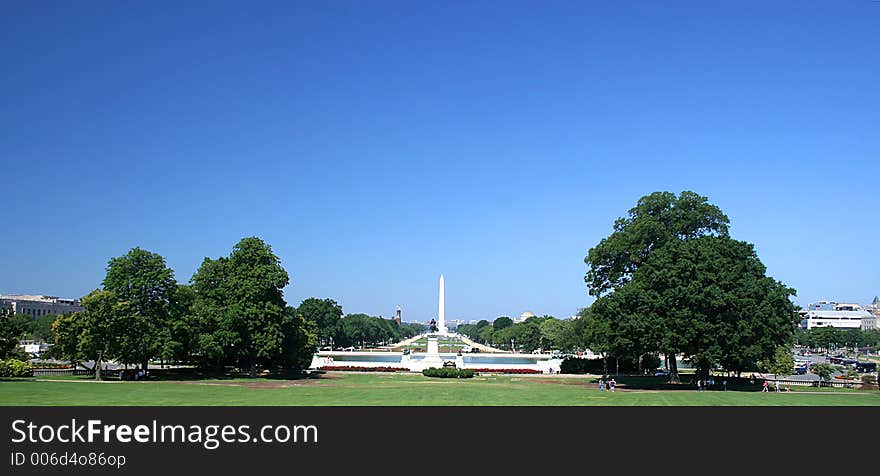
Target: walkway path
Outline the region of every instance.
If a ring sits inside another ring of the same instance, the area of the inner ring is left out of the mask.
[[[459,335],[459,339],[466,343],[466,344],[476,348],[483,352],[496,353],[508,353],[506,351],[492,347],[482,344],[477,343],[467,337],[463,335]]]
[[[460,340],[466,344],[478,349],[482,352],[495,353],[508,353],[506,351],[475,342],[464,335],[457,334],[454,336],[450,336]],[[406,346],[412,344],[418,340],[424,338],[426,334],[422,334],[404,340],[398,343],[387,346],[390,348],[397,348]]]

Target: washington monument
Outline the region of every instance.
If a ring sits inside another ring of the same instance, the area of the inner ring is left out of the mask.
[[[438,324],[437,322],[438,333],[442,335],[446,335],[448,331],[445,324],[445,282],[442,273],[439,280],[439,294],[438,317]]]

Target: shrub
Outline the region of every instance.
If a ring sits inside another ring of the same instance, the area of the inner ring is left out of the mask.
[[[560,364],[560,373],[567,374],[604,374],[605,366],[602,359],[590,359],[569,357],[563,360]]]
[[[33,370],[30,364],[23,361],[12,359],[0,360],[0,377],[28,377],[33,376]]]
[[[473,370],[474,372],[483,373],[491,373],[514,374],[539,374],[543,372],[537,369],[517,368],[478,368]]]
[[[866,374],[861,377],[861,382],[862,388],[869,389],[874,388],[877,384],[877,377],[871,374]]]
[[[436,368],[432,368],[423,369],[422,374],[428,377],[445,378],[472,378],[474,374],[474,370],[470,369],[459,369],[452,367]]]

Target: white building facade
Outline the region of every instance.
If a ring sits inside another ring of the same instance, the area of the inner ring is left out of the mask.
[[[55,296],[37,295],[0,295],[0,308],[10,309],[15,314],[20,314],[29,316],[34,319],[49,315],[67,315],[84,309],[80,304],[78,300],[70,299],[63,299]]]
[[[831,327],[843,329],[864,329],[874,317],[872,314],[857,304],[845,303],[840,303],[833,301],[821,301],[815,304],[811,304],[805,309],[800,311],[801,319],[800,327],[808,330],[819,327]]]

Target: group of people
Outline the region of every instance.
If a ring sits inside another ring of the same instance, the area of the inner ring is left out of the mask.
[[[762,390],[762,392],[769,392],[769,384],[767,380],[764,380]],[[779,380],[775,380],[774,383],[775,392],[779,393],[781,392]],[[791,386],[789,383],[787,386],[786,384],[785,392],[791,392]]]
[[[606,384],[609,391],[613,392],[615,391],[616,383],[615,379],[612,376],[612,378],[607,381],[607,382],[603,379],[600,378],[599,383],[599,390],[601,391],[605,391],[606,389]]]
[[[142,369],[138,370],[132,374],[120,368],[118,375],[120,380],[126,380],[127,375],[135,381],[145,380],[149,376],[149,372]]]
[[[707,379],[698,379],[696,383],[698,391],[702,391],[707,388],[715,386],[715,382],[714,377],[710,377]],[[726,391],[728,383],[726,379],[722,381],[723,390]]]

